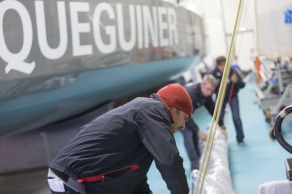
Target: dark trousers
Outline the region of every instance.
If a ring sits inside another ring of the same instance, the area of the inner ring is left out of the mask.
[[[149,186],[146,181],[145,183],[143,181],[143,185],[144,184],[146,184],[145,188],[139,188],[139,191],[135,191],[131,194],[153,194],[151,190],[150,192]],[[51,190],[51,193],[54,194],[80,194],[80,193],[75,191],[69,187],[65,185],[64,186],[65,192],[56,192]],[[111,193],[111,190],[108,188],[104,188],[102,189],[97,193]],[[88,192],[91,193],[91,192],[95,192],[96,191],[91,191],[89,187],[88,191],[89,190]],[[95,183],[91,183],[91,185],[97,184]]]
[[[199,169],[199,164],[201,153],[200,155],[199,144],[199,139],[197,134],[199,129],[195,122],[191,119],[186,122],[186,126],[182,131],[181,129],[182,136],[183,134],[185,148],[191,163],[191,166],[192,170],[195,169]]]
[[[64,173],[50,167],[48,174],[48,179],[54,180],[52,181],[48,181],[50,186],[52,194],[78,194],[82,193],[91,194],[105,194],[109,193],[118,194],[152,194],[152,193],[147,182],[148,179],[147,176],[141,179],[140,172],[135,171],[130,173],[125,173],[117,175],[117,174],[110,176],[109,175],[105,176],[103,181],[83,182],[82,185],[77,182],[73,179]],[[52,190],[56,185],[60,186],[61,183],[64,187],[65,192],[56,192]],[[60,181],[60,183],[56,183],[56,181]],[[51,182],[55,183],[51,185]],[[62,179],[59,177],[63,177]]]
[[[233,121],[236,131],[236,138],[238,142],[242,141],[244,138],[244,134],[241,119],[240,117],[239,104],[238,96],[235,96],[231,98],[230,105],[231,110],[232,114]],[[224,111],[228,102],[226,99],[223,103],[220,117],[223,122],[224,115]]]

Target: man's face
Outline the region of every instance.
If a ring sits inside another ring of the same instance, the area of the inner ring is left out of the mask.
[[[185,128],[185,121],[188,120],[189,116],[185,113],[184,112],[177,109],[173,107],[171,107],[171,111],[175,121],[176,122],[171,125],[171,129],[172,133],[174,133],[184,128]]]
[[[225,60],[224,62],[222,62],[218,64],[217,65],[218,70],[222,73],[223,73],[225,64]]]
[[[201,91],[203,95],[203,96],[207,97],[211,96],[215,89],[215,88],[212,84],[205,82],[207,83],[201,83]]]

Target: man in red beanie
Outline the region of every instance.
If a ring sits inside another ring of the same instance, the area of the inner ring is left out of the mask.
[[[184,88],[178,84],[170,84],[160,89],[156,94],[152,94],[150,98],[145,98],[139,97],[124,105],[110,111],[100,116],[88,124],[82,127],[79,132],[68,145],[67,144],[50,165],[48,176],[48,180],[52,193],[111,194],[150,194],[152,193],[147,182],[147,173],[153,160],[172,194],[188,194],[189,190],[183,166],[183,161],[179,154],[174,138],[173,133],[185,127],[185,121],[191,116],[192,110],[192,103],[190,97]]]

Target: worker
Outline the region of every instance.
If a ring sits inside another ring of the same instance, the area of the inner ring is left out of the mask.
[[[239,90],[245,86],[245,84],[242,79],[240,75],[235,69],[231,68],[224,98],[223,101],[220,117],[223,122],[224,116],[224,112],[227,104],[229,104],[231,109],[233,121],[236,131],[236,138],[239,145],[244,145],[244,134],[241,119],[240,117],[239,104],[238,94]],[[216,58],[216,68],[212,71],[212,75],[221,83],[224,70],[226,61],[226,57],[224,56],[220,56]],[[215,88],[216,96],[218,96],[220,85],[219,83],[216,89]]]
[[[147,182],[147,173],[153,160],[172,194],[188,194],[189,190],[182,159],[179,154],[173,134],[181,129],[185,127],[185,121],[191,117],[192,111],[192,102],[186,90],[179,84],[170,84],[162,88],[156,93],[152,94],[149,98],[139,97],[98,117],[94,120],[80,129],[78,133],[63,149],[52,162],[49,168],[48,180],[52,193],[61,193],[102,194],[150,194],[152,193]]]
[[[212,95],[218,83],[215,77],[207,73],[203,78],[201,82],[196,84],[194,83],[189,83],[184,86],[190,96],[192,101],[193,107],[193,111],[197,110],[199,107],[204,106],[211,115],[213,115],[215,104],[212,98]],[[186,128],[181,131],[183,135],[184,140],[184,144],[189,158],[191,162],[191,170],[199,169],[199,163],[201,154],[199,146],[199,139],[206,141],[207,137],[206,133],[200,130],[194,119],[189,119],[186,123]],[[225,128],[222,121],[223,120],[219,120],[219,126],[224,130]]]

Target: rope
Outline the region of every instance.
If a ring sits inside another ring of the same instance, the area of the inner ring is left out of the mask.
[[[218,96],[215,107],[214,113],[212,119],[211,125],[209,129],[209,134],[206,143],[205,149],[203,155],[202,164],[199,173],[198,181],[196,189],[195,194],[201,194],[204,183],[206,173],[209,162],[216,131],[222,107],[223,101],[225,95],[227,82],[229,76],[231,63],[231,60],[233,56],[234,50],[234,44],[235,36],[237,31],[239,18],[241,11],[242,4],[242,0],[239,0],[239,3],[234,27],[231,41],[230,46],[228,53],[227,59],[225,65],[221,83],[220,86]],[[215,121],[215,126],[214,124]]]

